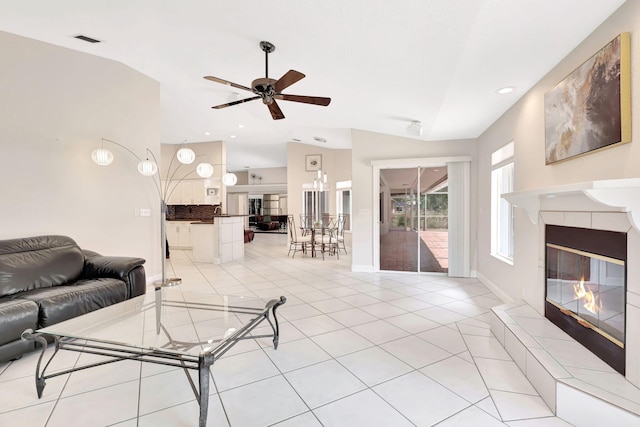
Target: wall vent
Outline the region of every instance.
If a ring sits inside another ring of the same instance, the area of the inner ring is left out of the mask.
[[[74,38],[85,41],[91,43],[100,43],[101,41],[84,35],[80,34],[72,37],[74,37]]]

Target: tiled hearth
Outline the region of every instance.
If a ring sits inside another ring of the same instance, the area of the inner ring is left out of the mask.
[[[640,425],[640,390],[564,332],[523,301],[493,307],[491,314],[491,330],[549,407],[561,418],[575,425],[584,426],[596,425],[635,426]]]

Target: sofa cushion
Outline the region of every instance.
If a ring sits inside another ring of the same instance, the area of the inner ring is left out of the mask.
[[[16,337],[20,337],[23,332],[28,329],[36,330],[38,323],[38,306],[34,301],[15,299],[17,300],[0,300],[0,322],[2,326],[0,328],[0,345],[16,340]]]
[[[0,241],[0,296],[5,296],[36,289],[61,285],[78,279],[83,271],[84,261],[84,255],[74,240],[65,236],[40,236]]]
[[[20,294],[20,298],[34,301],[39,307],[39,328],[43,328],[68,319],[126,300],[127,296],[127,288],[125,283],[121,280],[109,278],[80,280],[72,284],[33,290]]]

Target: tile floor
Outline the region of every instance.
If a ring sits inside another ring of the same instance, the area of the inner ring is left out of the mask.
[[[455,279],[432,275],[351,273],[349,255],[319,259],[297,255],[293,260],[287,257],[286,235],[260,234],[246,248],[244,261],[221,265],[193,264],[190,252],[173,250],[169,274],[181,277],[184,283],[171,291],[183,292],[192,290],[270,298],[285,295],[289,301],[279,309],[281,323],[281,345],[274,351],[268,339],[243,341],[213,366],[208,426],[432,426],[569,426],[554,416],[490,331],[489,307],[502,303],[485,287],[474,279]],[[37,355],[30,354],[15,362],[0,364],[0,426],[197,426],[198,406],[182,370],[134,362],[122,362],[49,379],[42,399],[37,399],[33,377]],[[78,355],[60,354],[56,361],[58,367],[76,364]]]

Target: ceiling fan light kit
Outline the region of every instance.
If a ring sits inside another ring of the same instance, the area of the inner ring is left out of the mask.
[[[260,47],[265,53],[265,77],[254,79],[251,85],[251,88],[224,80],[213,76],[204,76],[205,79],[246,91],[253,92],[256,96],[238,100],[211,107],[215,109],[220,109],[250,101],[261,99],[263,103],[267,106],[274,120],[286,118],[275,100],[282,100],[324,106],[328,106],[332,99],[324,97],[307,96],[283,94],[282,91],[306,76],[295,70],[290,70],[277,80],[269,78],[268,67],[268,55],[274,51],[275,47],[272,43],[265,41],[260,41]]]

